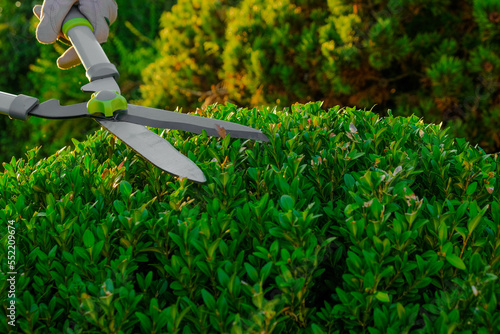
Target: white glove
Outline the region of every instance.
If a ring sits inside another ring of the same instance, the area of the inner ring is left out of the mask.
[[[77,4],[80,11],[89,21],[94,29],[94,33],[98,42],[102,43],[106,42],[109,34],[109,26],[117,19],[117,3],[113,0],[44,0],[43,6],[39,5],[35,6],[33,10],[35,15],[41,20],[36,30],[36,36],[39,42],[45,44],[50,44],[55,42],[59,37],[63,37],[61,32],[63,21],[73,5]],[[74,48],[70,47],[57,61],[58,68],[67,69],[80,64],[80,60]]]

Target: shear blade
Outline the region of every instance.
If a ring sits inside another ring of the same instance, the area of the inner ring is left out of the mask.
[[[34,116],[42,118],[51,119],[67,119],[72,118],[91,117],[87,110],[86,103],[81,103],[70,105],[65,106],[61,106],[58,100],[52,99],[42,103],[29,113],[30,116]]]
[[[202,130],[206,130],[207,135],[220,137],[222,128],[234,138],[240,138],[266,141],[270,141],[261,131],[250,127],[235,123],[209,118],[169,111],[128,104],[127,110],[120,110],[116,112],[114,119],[108,121],[132,123],[150,127],[188,131],[194,133],[201,134]],[[30,116],[34,116],[52,119],[62,119],[84,117],[90,117],[101,120],[106,118],[88,113],[86,103],[82,103],[71,105],[61,106],[57,100],[49,100],[37,106],[34,110],[30,112]]]
[[[145,127],[141,125],[125,122],[118,122],[110,120],[100,119],[95,120],[116,136],[131,148],[147,160],[157,167],[171,174],[181,177],[185,177],[193,181],[202,183],[207,180],[200,168],[192,161],[174,148],[168,141],[152,132]]]
[[[206,130],[207,135],[221,137],[220,131],[224,129],[226,133],[230,134],[232,138],[241,138],[268,141],[270,140],[259,130],[239,124],[226,121],[169,111],[129,104],[126,111],[118,111],[115,120],[128,122],[157,128],[174,129],[192,132],[193,133],[201,134],[202,130]]]

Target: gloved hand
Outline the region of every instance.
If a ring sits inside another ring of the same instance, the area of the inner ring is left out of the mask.
[[[117,14],[117,4],[114,0],[44,0],[43,6],[38,5],[33,8],[34,14],[41,20],[36,31],[36,36],[39,42],[45,44],[50,44],[55,42],[59,37],[63,37],[61,32],[63,21],[73,5],[79,3],[78,7],[82,14],[87,18],[94,28],[94,33],[98,42],[102,43],[106,42],[109,34],[109,26],[116,20]],[[67,69],[80,64],[80,60],[74,48],[70,47],[57,61],[58,68]]]

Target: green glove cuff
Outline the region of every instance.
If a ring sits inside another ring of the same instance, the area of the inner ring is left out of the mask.
[[[77,26],[86,26],[90,28],[93,33],[93,28],[91,24],[87,19],[83,18],[74,18],[67,21],[63,24],[62,31],[65,37],[68,38],[67,35],[68,31],[73,28]]]

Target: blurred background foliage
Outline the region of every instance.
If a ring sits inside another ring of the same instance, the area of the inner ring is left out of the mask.
[[[295,102],[324,101],[326,107],[338,105],[371,109],[384,115],[391,108],[395,115],[416,115],[428,122],[444,123],[452,128],[453,135],[480,145],[487,153],[500,151],[500,56],[500,3],[496,0],[355,0],[282,0],[273,2],[261,0],[189,0],[167,1],[141,0],[119,4],[118,21],[113,25],[109,41],[103,45],[109,57],[120,69],[123,92],[130,101],[154,107],[192,111],[212,103],[230,102],[246,107],[265,105],[289,106]],[[1,0],[0,39],[2,67],[0,90],[37,96],[42,100],[57,98],[64,104],[87,100],[88,96],[78,90],[87,80],[81,67],[67,71],[58,70],[54,62],[63,49],[63,45],[44,46],[37,43],[34,36],[36,22],[31,13],[32,6],[42,1],[9,1]],[[41,154],[47,155],[70,143],[70,137],[79,138],[96,128],[91,122],[48,122],[32,119],[27,123],[15,122],[3,117],[0,121],[0,161],[8,161],[12,155],[23,156],[26,147],[43,146]]]
[[[0,60],[3,64],[0,68],[0,90],[5,92],[35,96],[42,102],[53,98],[60,100],[62,105],[88,101],[89,95],[80,91],[80,87],[88,82],[82,65],[64,72],[56,67],[56,59],[66,48],[65,44],[43,45],[38,43],[35,37],[35,31],[38,21],[32,13],[32,7],[44,1],[14,1],[0,0]],[[157,58],[158,54],[155,44],[155,39],[159,32],[158,22],[162,13],[170,10],[176,1],[172,0],[160,1],[150,0],[129,1],[126,6],[119,5],[119,21],[112,25],[108,42],[102,45],[109,58],[118,66],[121,75],[120,84],[123,92],[128,99],[140,98],[139,88],[142,69]],[[63,147],[71,144],[71,138],[83,139],[88,134],[96,131],[96,123],[90,120],[52,121],[30,118],[28,122],[15,121],[0,116],[0,161],[10,161],[11,156],[24,157],[26,150],[40,145],[40,157],[51,155]]]

